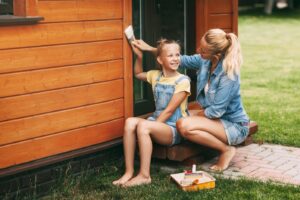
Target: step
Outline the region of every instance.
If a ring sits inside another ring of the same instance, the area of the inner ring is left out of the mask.
[[[202,146],[185,140],[181,143],[170,147],[163,146],[158,144],[154,144],[153,149],[152,157],[155,158],[162,159],[166,159],[174,161],[183,161],[191,157],[193,157],[200,154],[202,152],[206,149]],[[258,130],[258,126],[256,122],[251,120],[250,125],[249,135],[247,138],[241,145],[244,146],[253,143],[253,139],[252,137]]]

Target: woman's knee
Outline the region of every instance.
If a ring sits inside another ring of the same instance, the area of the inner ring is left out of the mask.
[[[187,118],[183,118],[179,119],[176,123],[176,126],[178,130],[182,137],[186,137],[189,131],[188,120]]]

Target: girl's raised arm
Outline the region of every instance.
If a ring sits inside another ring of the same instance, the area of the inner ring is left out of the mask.
[[[142,61],[143,59],[143,55],[142,51],[133,45],[132,46],[133,52],[135,53],[136,57],[134,68],[134,74],[136,78],[140,80],[145,81],[147,80],[147,73],[143,71]]]

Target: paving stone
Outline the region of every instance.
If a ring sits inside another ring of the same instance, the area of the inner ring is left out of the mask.
[[[247,146],[239,147],[237,148],[237,152],[230,165],[228,169],[224,171],[220,176],[225,177],[237,179],[236,178],[244,177],[256,180],[267,181],[271,180],[280,183],[298,185],[300,185],[300,148],[292,147],[288,147],[279,145],[267,144],[258,145],[253,143]],[[208,170],[211,165],[217,161],[217,158],[209,161],[202,164],[201,167],[204,171],[206,169]]]
[[[249,165],[250,164],[246,161],[239,161],[241,162],[236,162],[232,163],[232,166],[236,167],[240,169],[245,167]]]

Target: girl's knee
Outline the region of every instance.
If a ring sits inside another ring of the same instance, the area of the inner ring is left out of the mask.
[[[125,126],[124,128],[125,132],[128,131],[135,131],[138,123],[138,120],[136,118],[132,117],[128,118],[127,118],[125,122]]]
[[[149,121],[144,120],[146,121],[140,121],[137,125],[137,134],[140,135],[150,134],[150,128],[151,128],[148,122]]]

